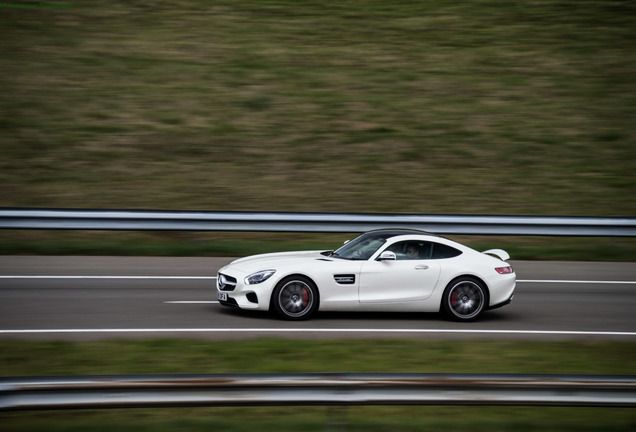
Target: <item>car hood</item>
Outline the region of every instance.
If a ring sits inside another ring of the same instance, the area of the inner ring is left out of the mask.
[[[253,271],[258,271],[268,269],[276,269],[282,266],[293,265],[302,262],[309,262],[318,259],[328,259],[320,253],[323,251],[300,251],[298,252],[290,252],[270,253],[250,256],[233,261],[227,266],[237,270],[246,272]]]

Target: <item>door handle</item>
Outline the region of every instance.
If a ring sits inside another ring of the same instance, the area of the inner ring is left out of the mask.
[[[424,270],[429,269],[429,266],[425,265],[419,265],[414,268],[417,270]]]

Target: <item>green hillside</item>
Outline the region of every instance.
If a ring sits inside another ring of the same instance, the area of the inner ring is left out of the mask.
[[[372,0],[328,2],[220,0],[124,1],[77,1],[60,8],[0,6],[0,70],[0,206],[297,211],[531,214],[632,216],[636,215],[636,78],[636,3],[623,1],[415,1],[396,4]]]

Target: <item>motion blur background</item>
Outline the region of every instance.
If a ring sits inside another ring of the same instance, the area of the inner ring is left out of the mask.
[[[393,2],[385,0],[296,1],[292,0],[55,0],[40,3],[17,0],[0,4],[0,207],[23,207],[340,212],[601,216],[636,216],[636,2],[616,0],[429,0]],[[0,375],[357,371],[634,374],[634,342],[438,340],[424,338],[415,340],[306,341],[262,339],[216,343],[183,339],[136,341],[0,341]],[[343,411],[318,407],[179,409],[27,413],[1,413],[4,430],[169,430],[340,430],[342,416],[349,419],[348,430],[490,430],[607,430],[634,431],[635,419],[631,410],[504,407],[369,407]],[[332,248],[344,235],[239,233],[0,231],[0,255],[35,254],[219,255],[224,257],[285,249]],[[516,259],[635,260],[636,240],[607,238],[473,238],[454,238],[476,248],[503,247]],[[79,315],[99,328],[101,297],[95,296],[94,309],[82,309]],[[58,313],[48,297],[32,300],[53,316]],[[166,325],[181,311],[165,306]],[[408,326],[428,326],[431,318],[416,318]],[[500,321],[502,328],[516,319],[512,313]]]
[[[625,1],[409,1],[396,4],[373,0],[332,2],[167,0],[159,1],[77,0],[58,8],[1,6],[0,87],[0,205],[6,207],[120,208],[222,210],[636,216],[636,157],[636,3]],[[29,236],[56,239],[56,233],[4,233],[0,249],[30,251]],[[634,243],[622,239],[623,257],[634,252]],[[64,239],[85,239],[85,234],[64,234]],[[213,240],[247,238],[217,235]],[[194,237],[172,234],[177,242]]]

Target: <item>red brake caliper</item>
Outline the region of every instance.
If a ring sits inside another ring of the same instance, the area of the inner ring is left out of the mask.
[[[304,309],[308,304],[309,299],[309,295],[307,289],[305,288],[303,288],[302,293],[302,305]]]
[[[453,307],[457,305],[458,303],[458,297],[459,297],[457,293],[455,292],[454,291],[451,295],[451,303]]]

